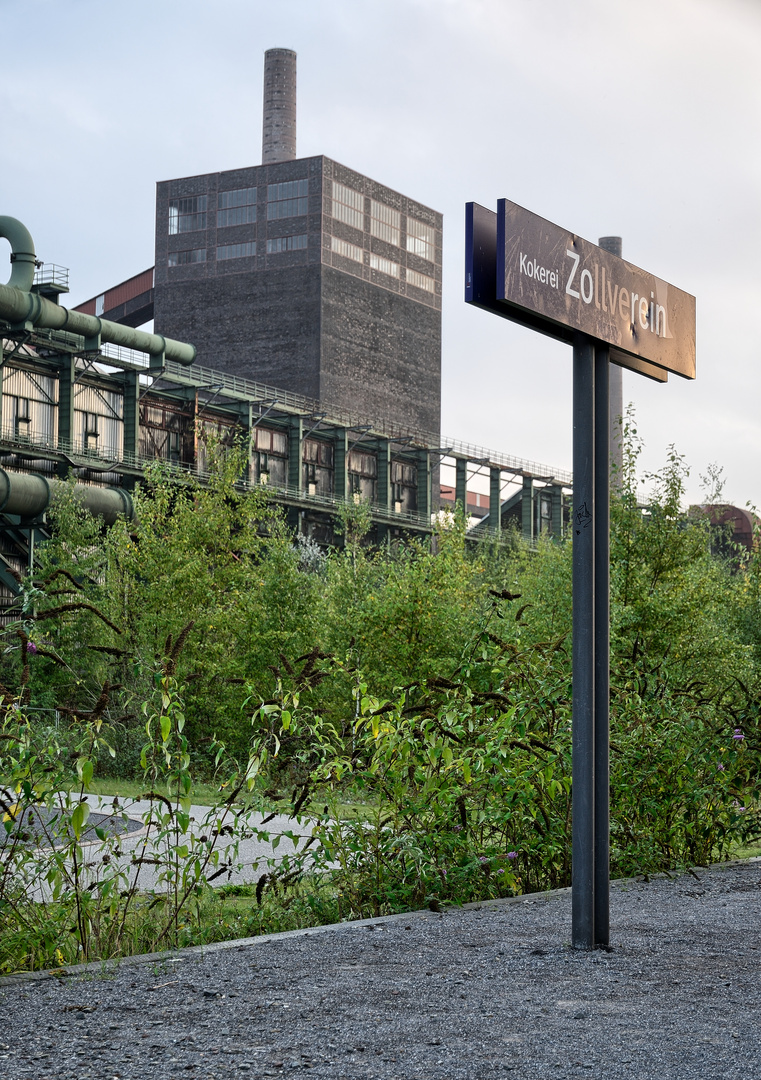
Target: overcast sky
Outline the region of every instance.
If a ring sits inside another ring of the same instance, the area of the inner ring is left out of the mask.
[[[298,156],[325,154],[444,213],[443,433],[560,468],[571,468],[571,350],[463,303],[464,204],[472,199],[492,208],[504,196],[592,241],[609,234],[622,235],[624,257],[697,297],[697,381],[672,376],[664,387],[625,372],[623,397],[636,405],[639,432],[647,444],[642,466],[656,469],[673,442],[691,466],[689,497],[700,498],[700,476],[714,462],[724,466],[728,500],[760,505],[761,351],[755,326],[761,292],[761,2],[757,0],[345,0],[35,0],[0,0],[0,119],[3,153],[0,212],[20,218],[31,230],[39,257],[71,268],[69,307],[152,265],[156,181],[260,163],[263,52],[274,46],[298,51]]]

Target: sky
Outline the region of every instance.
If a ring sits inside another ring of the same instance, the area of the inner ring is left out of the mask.
[[[761,346],[752,332],[761,293],[761,77],[761,1],[753,0],[433,0],[35,0],[33,20],[28,0],[0,0],[0,124],[3,152],[0,212],[19,218],[31,230],[40,259],[70,267],[71,307],[153,264],[155,182],[176,177],[260,164],[263,58],[265,49],[284,46],[298,52],[298,157],[324,154],[444,213],[442,428],[445,435],[558,468],[571,469],[571,348],[463,303],[464,203],[473,200],[493,209],[503,196],[593,242],[603,235],[621,235],[624,257],[697,298],[697,380],[671,376],[666,386],[624,372],[624,400],[635,408],[643,474],[662,468],[672,444],[690,468],[686,497],[702,501],[701,476],[721,466],[726,501],[761,506]]]

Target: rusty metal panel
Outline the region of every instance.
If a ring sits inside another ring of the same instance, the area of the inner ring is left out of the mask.
[[[102,311],[109,311],[116,307],[129,301],[153,288],[154,269],[150,268],[107,290],[73,309],[82,313],[94,315],[100,314],[96,309],[96,301],[102,297]]]
[[[633,264],[505,199],[500,199],[497,212],[497,261],[496,300],[507,308],[507,317],[568,342],[578,331],[625,354],[619,363],[630,367],[629,356],[691,380],[695,378],[696,315],[694,297]]]
[[[519,311],[497,298],[497,248],[498,214],[476,203],[467,203],[466,208],[466,250],[465,301],[473,305],[541,332],[571,343],[574,331],[563,328],[528,310]],[[615,347],[610,348],[610,362],[629,369],[659,382],[667,382],[668,373],[661,368],[635,357],[629,356]]]

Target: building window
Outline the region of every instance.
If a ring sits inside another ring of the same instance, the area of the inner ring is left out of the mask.
[[[364,195],[340,183],[333,182],[332,189],[332,217],[360,230],[364,230]]]
[[[288,443],[286,434],[272,429],[262,428],[255,428],[253,440],[255,448],[253,455],[253,461],[255,480],[260,484],[286,488],[288,479]]]
[[[9,400],[11,405],[11,414],[13,426],[13,435],[18,438],[24,438],[29,436],[29,427],[31,419],[29,398],[15,396],[11,396]]]
[[[305,215],[308,211],[308,179],[299,180],[268,185],[267,194],[268,201],[267,212],[268,220]]]
[[[332,444],[316,439],[305,439],[303,445],[302,484],[303,490],[309,495],[331,496],[333,490],[333,471],[334,461]]]
[[[417,471],[416,467],[394,459],[391,464],[391,497],[394,513],[414,513],[417,509]]]
[[[169,204],[169,210],[168,231],[170,235],[205,229],[206,227],[207,195],[190,197],[171,200]]]
[[[427,291],[431,293],[435,293],[435,282],[433,278],[415,271],[408,269],[406,275],[407,283],[416,287]]]
[[[267,253],[270,254],[283,252],[292,250],[305,249],[307,246],[307,234],[290,236],[271,238],[267,240]]]
[[[95,304],[95,316],[98,317],[103,315],[105,307],[105,294],[102,294],[96,297]]]
[[[83,446],[85,450],[95,451],[98,447],[98,442],[99,432],[98,428],[99,418],[97,413],[89,412],[83,413]]]
[[[217,261],[221,261],[230,259],[234,259],[256,255],[256,241],[230,245],[218,246],[216,255]]]
[[[200,249],[191,249],[169,252],[168,259],[168,266],[172,267],[187,264],[205,262],[207,253],[205,248]]]
[[[371,199],[371,235],[396,246],[400,246],[400,237],[401,213],[387,205]]]
[[[371,253],[370,256],[370,268],[392,277],[399,278],[399,264]]]
[[[257,188],[246,188],[220,192],[218,196],[217,227],[224,227],[253,223],[257,221],[256,212]]]
[[[331,250],[335,253],[361,263],[363,262],[363,249],[356,245],[350,243],[335,236],[331,236]]]
[[[408,216],[407,223],[407,251],[422,257],[432,262],[435,262],[435,228]]]

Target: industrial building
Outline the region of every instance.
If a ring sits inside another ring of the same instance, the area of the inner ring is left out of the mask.
[[[151,459],[204,477],[206,433],[249,438],[251,463],[242,483],[266,486],[272,500],[283,506],[294,529],[330,544],[336,510],[344,501],[361,498],[370,503],[375,543],[402,535],[428,535],[436,508],[458,502],[480,522],[473,536],[496,538],[511,520],[529,540],[544,532],[561,535],[572,477],[566,472],[440,436],[441,214],[325,157],[295,158],[295,53],[273,49],[266,56],[263,165],[161,182],[157,189],[155,266],[68,311],[59,301],[68,288],[68,271],[37,259],[30,233],[13,218],[0,218],[0,234],[12,242],[12,279],[0,291],[0,589],[16,592],[15,573],[32,563],[35,543],[46,534],[46,510],[58,479],[73,475],[81,485],[85,504],[108,520],[131,512],[130,491]],[[488,506],[468,488],[475,472],[489,475]],[[153,317],[155,332],[139,330]],[[442,473],[454,481],[439,490]]]

